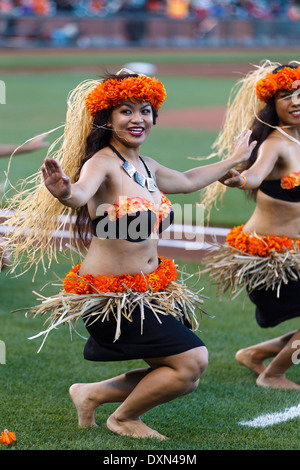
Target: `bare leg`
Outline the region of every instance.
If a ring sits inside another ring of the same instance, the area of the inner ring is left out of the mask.
[[[126,399],[107,420],[107,425],[110,430],[119,434],[137,437],[155,437],[159,439],[166,439],[166,437],[149,428],[141,421],[140,417],[149,410],[161,404],[191,392],[196,388],[199,382],[199,378],[204,371],[207,365],[208,357],[207,349],[202,346],[180,354],[163,358],[147,359],[146,362],[148,362],[152,369],[137,385]]]
[[[292,389],[296,389],[300,390],[300,386],[291,381],[286,378],[285,373],[293,364],[292,360],[292,356],[295,351],[294,341],[295,342],[300,340],[300,330],[298,330],[289,340],[286,344],[270,363],[266,368],[259,376],[256,381],[257,385],[264,387],[281,388]]]
[[[106,424],[110,430],[118,434],[136,437],[154,437],[160,439],[165,439],[165,437],[147,426],[141,421],[140,416],[153,407],[194,390],[198,384],[201,373],[205,370],[207,363],[207,351],[205,347],[199,347],[181,354],[164,358],[146,359],[151,368],[135,370],[111,379],[96,383],[88,384],[74,384],[70,389],[70,394],[78,412],[79,426],[90,426],[95,425],[94,413],[96,407],[103,403],[114,402],[123,402],[108,419]]]
[[[78,423],[80,427],[96,426],[95,419],[95,410],[99,405],[110,402],[123,402],[142,378],[149,372],[150,368],[142,368],[125,373],[111,379],[105,380],[101,382],[89,383],[81,383],[75,384],[70,387],[69,393],[78,413]]]
[[[294,336],[295,332],[294,331],[281,336],[249,347],[238,351],[235,356],[237,361],[259,375],[265,371],[266,367],[264,363],[265,360],[271,357],[275,357],[286,345],[290,339]]]

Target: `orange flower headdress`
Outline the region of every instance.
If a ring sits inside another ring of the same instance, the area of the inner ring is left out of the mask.
[[[223,160],[231,156],[234,149],[234,145],[235,137],[241,135],[242,131],[251,128],[255,117],[260,121],[259,114],[266,105],[269,98],[275,94],[278,89],[287,89],[291,90],[300,86],[300,69],[300,63],[296,61],[291,61],[285,66],[278,62],[272,62],[267,60],[258,65],[244,77],[237,81],[231,91],[227,105],[226,115],[224,124],[212,147],[214,151],[206,158],[216,157],[221,160]],[[224,195],[228,187],[218,181],[205,188],[202,192],[201,204],[204,204],[206,217],[208,223],[211,210],[217,204],[218,200],[222,201]],[[277,73],[273,73],[278,67],[283,67]],[[267,125],[274,128],[278,127],[265,123]]]
[[[155,77],[151,78],[144,75],[139,75],[135,77],[131,76],[123,78],[111,78],[98,84],[88,95],[86,101],[86,107],[93,118],[99,110],[108,109],[118,104],[122,101],[128,99],[134,102],[137,100],[148,101],[155,109],[159,109],[165,100],[166,96],[166,92],[163,84],[158,80]],[[118,74],[119,76],[123,72],[128,73],[127,69],[122,69]]]
[[[275,95],[278,90],[289,90],[296,89],[300,87],[300,67],[296,68],[285,67],[275,73],[270,72],[263,78],[258,81],[256,85],[256,95],[260,101],[267,102],[271,97]]]
[[[166,92],[162,83],[156,79],[137,74],[136,78],[130,76],[135,73],[127,69],[122,69],[116,75],[121,77],[109,80],[105,82],[93,79],[84,80],[68,95],[66,120],[63,133],[49,148],[47,156],[56,159],[74,184],[76,177],[80,165],[86,154],[85,152],[86,140],[93,127],[93,115],[99,110],[106,107],[110,107],[128,97],[133,101],[139,99],[149,101],[157,110],[165,100]],[[13,215],[4,222],[7,228],[3,250],[11,253],[12,262],[9,271],[13,273],[21,266],[23,272],[28,271],[33,265],[37,269],[40,263],[47,270],[44,259],[49,259],[46,263],[49,267],[53,259],[56,259],[58,245],[52,243],[54,233],[63,233],[73,213],[73,209],[63,205],[57,200],[53,200],[53,196],[46,188],[42,179],[40,170],[29,178],[20,181],[17,188],[11,185],[14,194],[7,198],[7,212],[12,211]],[[69,227],[70,240],[68,244],[82,254],[82,246],[77,242],[72,223]],[[48,215],[44,221],[43,226],[39,223],[40,215],[45,213]],[[17,225],[18,231],[14,230]],[[125,75],[129,76],[122,79]]]

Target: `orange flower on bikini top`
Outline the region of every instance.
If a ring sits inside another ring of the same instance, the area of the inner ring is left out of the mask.
[[[16,441],[16,436],[14,432],[10,432],[6,429],[5,428],[4,432],[1,432],[0,441],[3,445],[9,445]]]
[[[248,233],[242,231],[244,226],[243,224],[239,226],[233,227],[227,235],[226,240],[227,243],[234,248],[251,255],[265,257],[269,256],[272,251],[277,251],[275,252],[281,253],[287,249],[293,250],[293,245],[297,240],[297,244],[300,249],[300,240],[292,239],[288,237],[280,237],[271,235],[269,236],[259,236]]]
[[[157,231],[162,220],[164,220],[170,213],[172,205],[168,198],[162,192],[161,194],[162,196],[161,203],[158,209],[156,205],[151,201],[138,197],[128,198],[124,199],[120,199],[117,203],[113,204],[106,209],[110,220],[114,221],[119,218],[128,214],[132,214],[141,211],[141,212],[150,210],[152,212],[156,215],[156,222],[154,228],[154,232],[158,232]]]
[[[161,262],[154,272],[145,275],[141,273],[133,275],[125,274],[117,276],[113,276],[99,275],[95,277],[89,275],[79,276],[78,273],[81,265],[80,264],[72,268],[66,275],[63,285],[65,292],[80,295],[91,294],[99,292],[104,293],[108,293],[125,292],[129,288],[136,292],[145,292],[148,290],[155,292],[162,290],[171,282],[176,280],[178,275],[176,266],[173,261],[167,258],[160,257]]]
[[[280,184],[283,189],[292,189],[300,185],[300,172],[294,172],[282,178],[281,177]]]

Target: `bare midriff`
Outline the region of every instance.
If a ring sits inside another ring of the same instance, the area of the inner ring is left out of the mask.
[[[291,238],[300,238],[300,202],[288,202],[273,198],[259,191],[258,190],[256,207],[251,217],[245,225],[243,231],[246,232],[254,232],[258,235],[266,235],[285,236]]]
[[[154,271],[158,265],[158,254],[157,249],[158,241],[157,237],[138,242],[133,243],[126,240],[118,239],[101,239],[93,237],[87,254],[80,268],[80,275],[85,275],[89,274],[96,276],[100,274],[109,276],[111,275],[118,276],[116,275],[128,274],[132,275],[143,272],[144,274],[148,274]]]

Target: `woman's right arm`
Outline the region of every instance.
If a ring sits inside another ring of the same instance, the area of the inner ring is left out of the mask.
[[[277,144],[279,140],[269,139],[265,140],[258,150],[257,157],[255,163],[248,169],[239,174],[235,171],[231,173],[229,170],[228,175],[223,182],[226,186],[239,188],[246,190],[254,189],[258,188],[265,179],[272,173],[280,155],[280,149]]]
[[[71,184],[70,178],[64,173],[60,164],[54,159],[46,157],[44,164],[41,169],[43,176],[45,185],[51,194],[56,198],[60,200],[60,202],[69,207],[80,207],[85,205],[95,194],[107,176],[107,165],[105,159],[100,156],[94,156],[85,163],[82,168],[79,179],[76,183]]]

